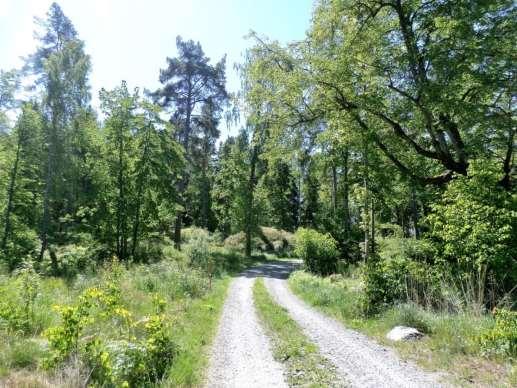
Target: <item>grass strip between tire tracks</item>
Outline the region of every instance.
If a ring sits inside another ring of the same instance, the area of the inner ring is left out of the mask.
[[[254,301],[259,317],[271,339],[274,358],[283,364],[287,373],[287,381],[289,386],[320,387],[338,386],[336,382],[336,377],[334,368],[324,357],[320,355],[316,346],[308,340],[299,327],[289,316],[286,310],[280,306],[272,299],[267,290],[262,279],[256,279],[253,290]]]

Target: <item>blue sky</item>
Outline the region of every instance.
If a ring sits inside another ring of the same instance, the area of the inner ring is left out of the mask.
[[[92,92],[96,106],[96,96],[100,87],[113,88],[125,79],[131,87],[137,86],[150,89],[158,87],[159,69],[165,66],[165,57],[175,55],[175,39],[177,35],[200,42],[206,54],[215,62],[227,53],[228,90],[235,91],[239,88],[239,81],[232,64],[240,61],[242,53],[251,42],[243,38],[251,30],[282,42],[302,39],[309,25],[314,0],[57,0],[65,14],[71,19],[81,38],[85,41],[87,53],[91,55],[93,67],[91,76]],[[35,48],[33,16],[43,17],[53,0],[0,0],[0,69],[7,70],[21,65],[20,57],[31,53]]]

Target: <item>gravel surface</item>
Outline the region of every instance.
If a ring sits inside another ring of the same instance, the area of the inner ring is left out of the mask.
[[[244,272],[232,282],[223,310],[217,335],[213,345],[206,387],[233,387],[237,388],[268,387],[288,387],[285,382],[282,365],[274,360],[269,345],[268,339],[259,323],[254,307],[252,289],[255,278],[261,275],[261,267],[257,267]]]
[[[272,264],[268,264],[260,268],[264,273],[266,287],[276,301],[288,311],[290,315],[300,326],[309,339],[319,347],[320,353],[336,366],[338,374],[350,385],[354,387],[440,387],[438,376],[421,371],[413,364],[400,360],[394,352],[379,345],[360,333],[347,329],[339,322],[317,311],[310,307],[289,291],[286,280],[289,272],[295,268],[296,264],[287,262],[276,262]]]

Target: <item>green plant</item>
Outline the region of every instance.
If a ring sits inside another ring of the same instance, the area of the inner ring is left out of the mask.
[[[307,269],[311,272],[322,275],[327,275],[336,271],[337,262],[339,254],[336,242],[330,234],[323,234],[311,229],[299,228],[295,234],[294,238],[295,242],[295,247],[294,251],[295,255],[303,260]]]
[[[31,330],[35,329],[35,316],[34,312],[35,302],[39,292],[40,278],[30,263],[26,263],[14,273],[14,277],[10,280],[6,279],[5,284],[0,289],[0,295],[4,294],[0,303],[0,326],[3,326],[12,331],[20,331],[27,335]]]
[[[481,347],[482,351],[485,355],[495,355],[517,357],[517,312],[504,309],[495,309],[494,312],[495,323],[494,327],[477,337],[477,340]]]
[[[434,205],[432,213],[426,218],[431,228],[430,234],[441,253],[440,258],[444,267],[449,271],[452,263],[460,278],[473,277],[478,280],[478,303],[486,302],[486,286],[490,277],[494,277],[494,283],[498,285],[502,294],[512,288],[517,282],[517,217],[517,202],[514,195],[497,185],[500,178],[498,166],[486,160],[473,160],[470,164],[467,176],[460,176],[451,182],[444,193],[442,201]]]

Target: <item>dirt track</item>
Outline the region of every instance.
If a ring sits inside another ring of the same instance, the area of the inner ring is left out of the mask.
[[[436,375],[425,373],[412,364],[400,360],[394,352],[383,347],[361,334],[346,328],[340,323],[313,309],[291,293],[287,286],[287,277],[297,267],[294,262],[278,261],[250,268],[233,281],[227,299],[212,353],[207,386],[212,387],[282,387],[286,386],[281,365],[273,360],[269,347],[268,340],[258,321],[253,304],[252,286],[256,277],[263,277],[268,290],[276,301],[287,310],[290,315],[299,325],[310,340],[317,345],[322,355],[334,364],[342,383],[354,387],[437,387],[441,386]]]

